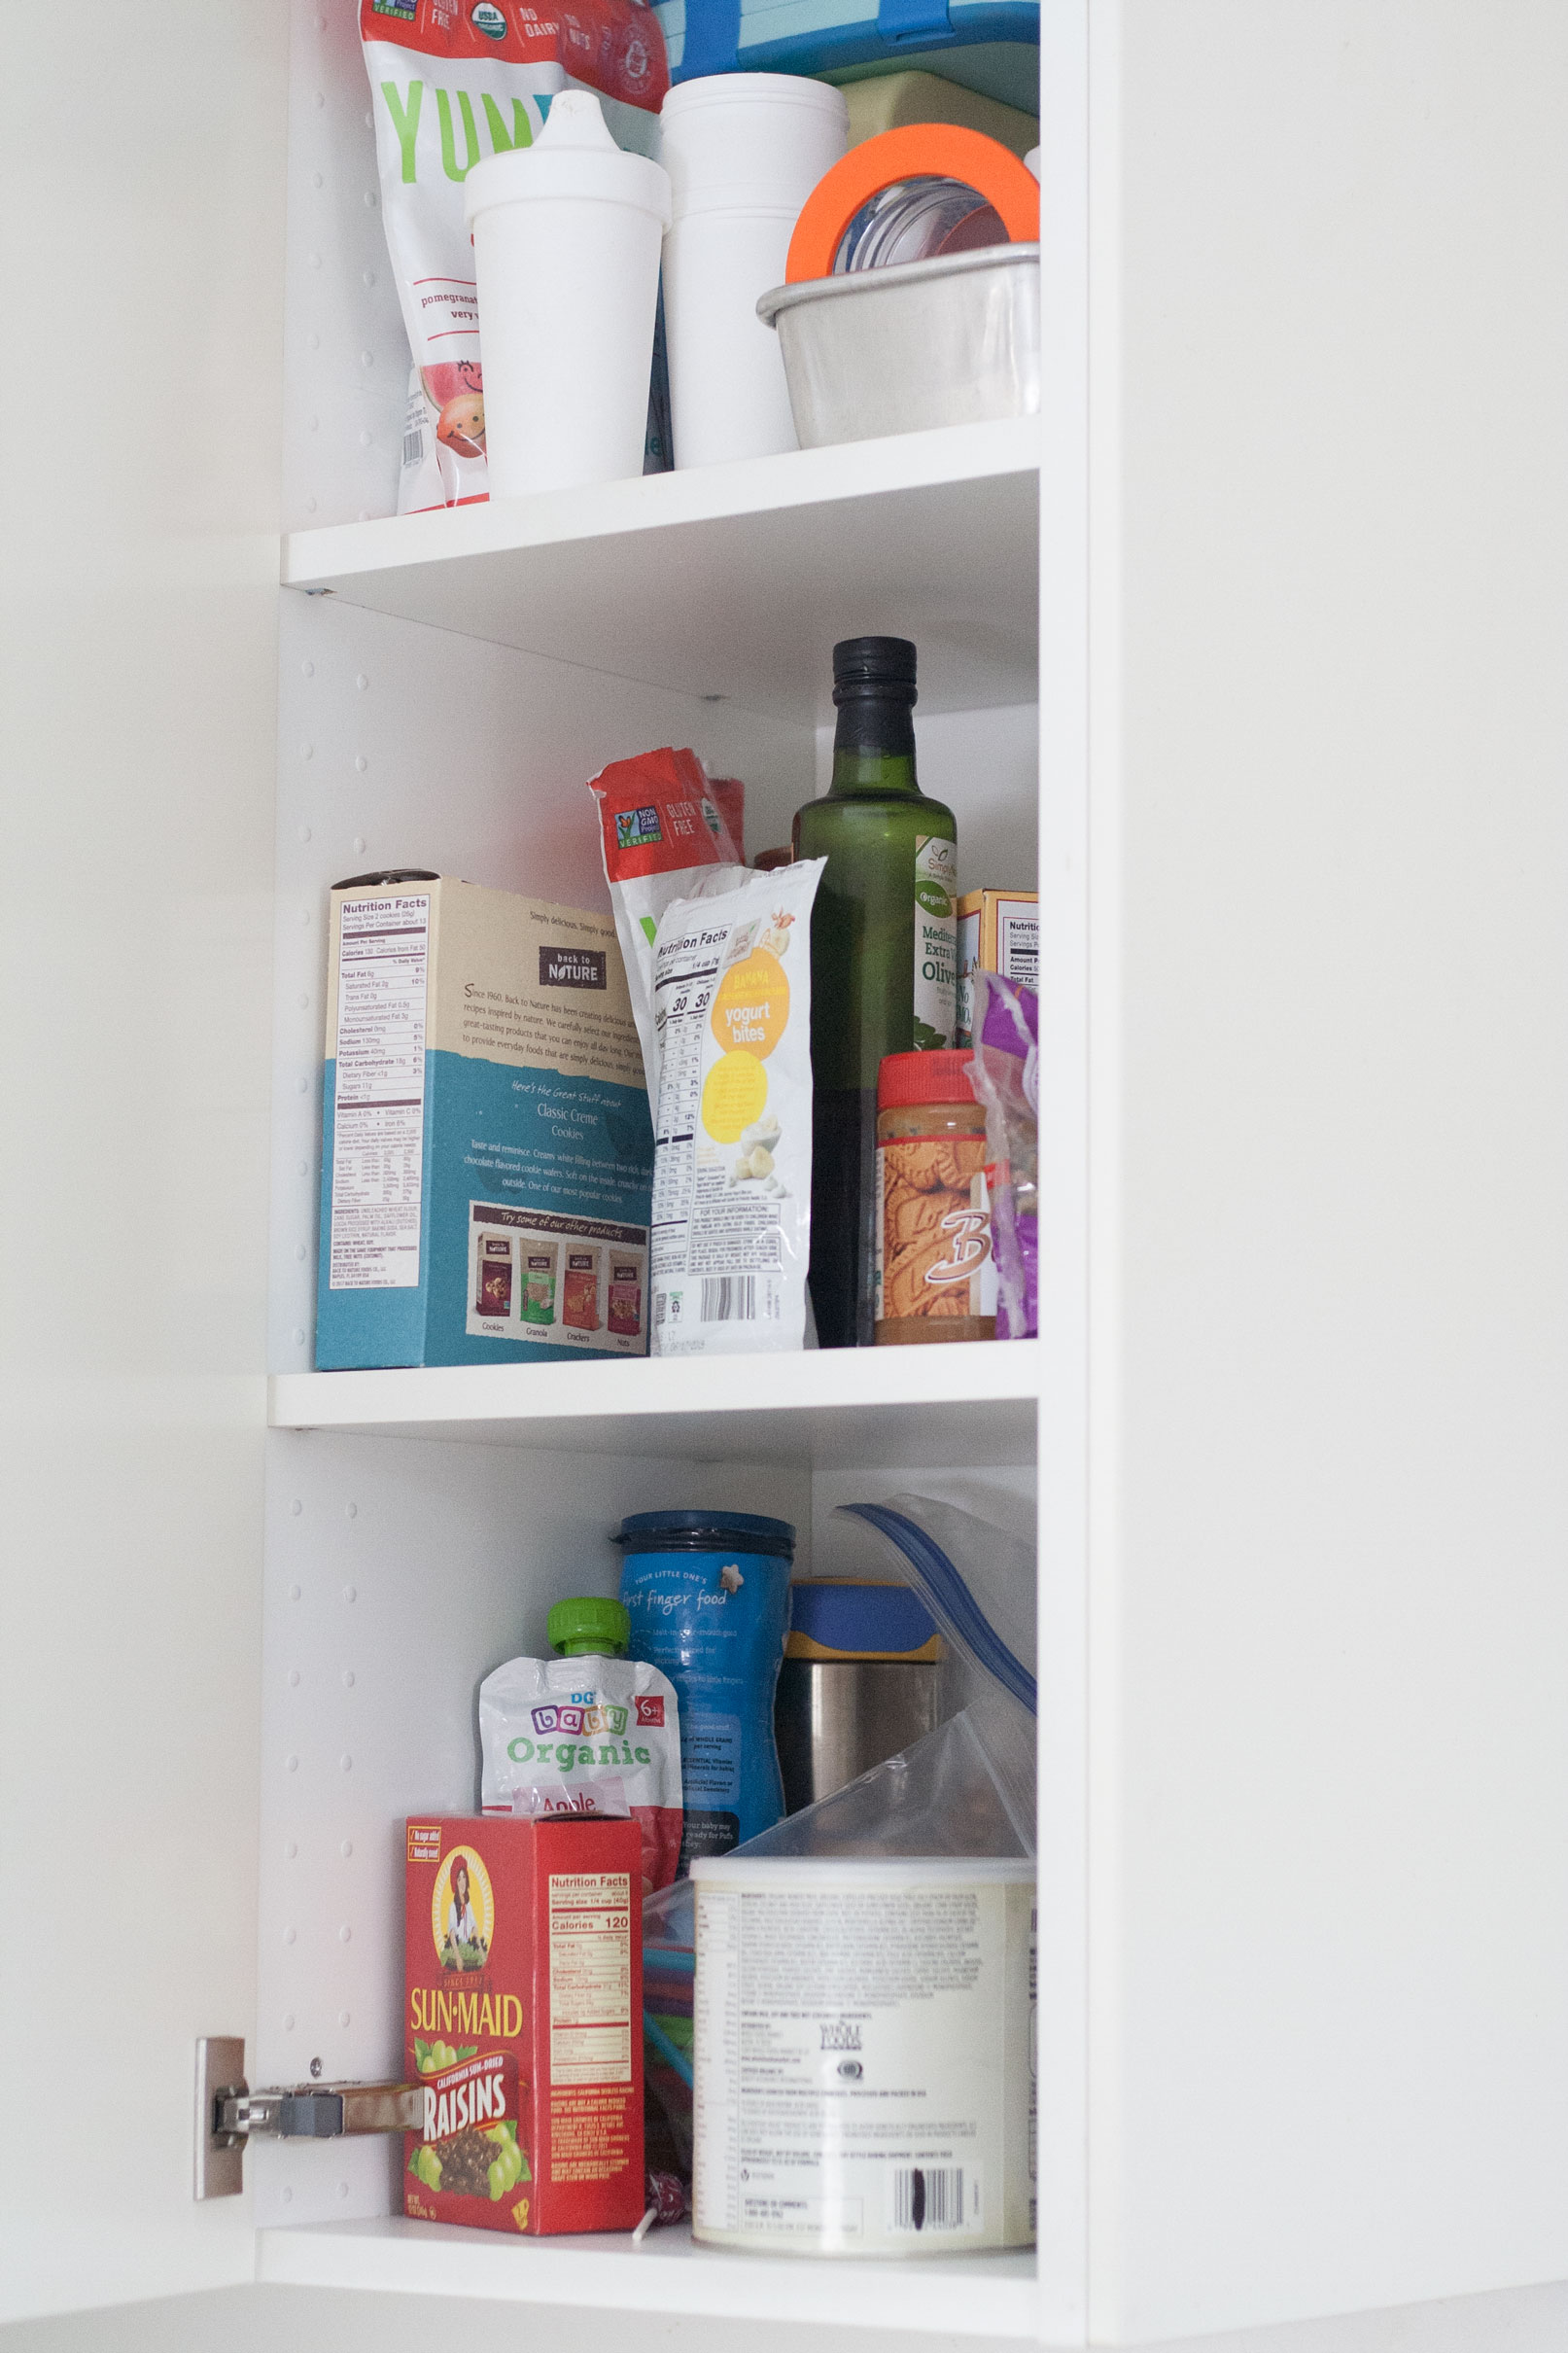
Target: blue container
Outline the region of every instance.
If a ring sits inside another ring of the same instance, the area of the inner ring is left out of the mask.
[[[788,1656],[809,1659],[933,1660],[941,1656],[936,1628],[920,1596],[906,1587],[834,1580],[799,1583],[791,1588]]]
[[[679,1698],[684,1816],[679,1872],[685,1874],[696,1855],[723,1853],[773,1826],[784,1814],[783,1787],[773,1729],[775,1692],[786,1633],[795,1530],[789,1523],[749,1514],[675,1510],[629,1515],[613,1537],[623,1552],[620,1597],[631,1621],[630,1655],[655,1665],[671,1679]]]
[[[1039,0],[655,0],[654,12],[664,28],[673,82],[731,71],[826,74],[856,66],[927,64],[940,71],[940,53],[992,44],[1039,44]],[[1039,101],[1032,91],[1033,71],[1017,86],[1000,87],[993,68],[974,77],[973,86],[1033,112]],[[956,56],[951,67],[954,80],[971,80]]]

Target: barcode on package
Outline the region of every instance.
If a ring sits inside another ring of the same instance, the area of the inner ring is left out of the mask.
[[[753,1275],[702,1280],[700,1318],[703,1322],[752,1321],[757,1319],[757,1280]]]
[[[978,2176],[971,2172],[967,2184],[964,2166],[897,2169],[892,2174],[892,2230],[910,2232],[960,2231],[980,2228]]]
[[[405,432],[402,443],[402,463],[404,467],[416,465],[422,462],[425,448],[423,431],[416,428]]]

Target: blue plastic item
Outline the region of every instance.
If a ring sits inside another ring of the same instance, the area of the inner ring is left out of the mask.
[[[931,1643],[937,1630],[919,1596],[906,1587],[880,1584],[825,1582],[797,1584],[791,1588],[790,1632],[826,1651],[853,1657],[869,1654],[884,1658],[919,1653]]]
[[[696,1855],[723,1853],[774,1825],[784,1814],[784,1796],[773,1728],[774,1698],[786,1631],[795,1531],[790,1524],[761,1516],[686,1510],[632,1514],[612,1538],[623,1551],[620,1597],[631,1621],[631,1655],[656,1665],[674,1683],[679,1703],[684,1818],[679,1870],[683,1876]]]
[[[988,44],[1039,44],[1039,0],[881,0],[881,6],[861,0],[655,0],[654,12],[664,28],[673,83],[732,71],[823,74],[869,64],[902,65],[932,62],[940,52]]]
[[[1031,1715],[1037,1712],[1037,1680],[1031,1666],[1009,1643],[936,1533],[890,1504],[851,1504],[838,1507],[843,1513],[861,1519],[884,1534],[905,1558],[936,1621],[952,1641]],[[989,1553],[994,1563],[1002,1560],[1005,1540],[972,1516],[912,1497],[937,1525],[962,1529],[966,1526],[988,1539],[980,1558]],[[1028,1616],[1031,1630],[1033,1612],[1030,1600]]]

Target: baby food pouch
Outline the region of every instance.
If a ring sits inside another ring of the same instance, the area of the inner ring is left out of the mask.
[[[605,115],[621,145],[648,147],[669,77],[661,27],[651,12],[634,0],[566,0],[542,13],[519,0],[361,0],[361,33],[372,100],[384,223],[412,357],[399,494],[400,513],[487,499],[483,392],[472,245],[464,224],[463,182],[472,164],[495,152],[533,144],[553,96],[576,80],[610,101]]]
[[[798,1351],[804,1343],[811,1194],[810,939],[812,906],[825,860],[819,858],[761,874],[741,870],[738,887],[719,898],[676,898],[658,919],[652,986],[657,1072],[654,1178],[651,1248],[652,1354]]]
[[[588,785],[600,807],[602,856],[643,1054],[650,1106],[657,1099],[657,1046],[652,1008],[652,965],[658,919],[674,899],[728,893],[749,879],[701,760],[693,752],[667,747],[609,765]]]
[[[679,1709],[674,1687],[658,1668],[643,1661],[592,1654],[545,1659],[517,1658],[496,1668],[480,1685],[478,1709],[482,1763],[481,1804],[485,1814],[631,1816],[642,1829],[644,1888],[659,1888],[673,1881],[680,1849],[682,1811]]]

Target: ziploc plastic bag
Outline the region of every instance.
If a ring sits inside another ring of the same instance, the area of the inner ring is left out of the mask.
[[[958,1712],[900,1754],[731,1851],[744,1856],[950,1855],[1031,1858],[1035,1851],[1035,1567],[1032,1548],[969,1512],[923,1497],[902,1494],[888,1503],[840,1506],[875,1528],[889,1546],[901,1577],[917,1589],[947,1639],[946,1697]],[[657,1891],[643,1905],[645,2080],[662,2109],[682,2162],[690,2168],[695,1909],[693,1883],[688,1878]]]
[[[652,989],[658,1071],[650,1271],[651,1352],[655,1355],[799,1351],[804,1346],[812,1176],[812,1080],[810,1051],[810,913],[825,859],[755,874],[742,870],[741,886],[718,898],[678,898],[658,917]]]
[[[846,1504],[839,1511],[873,1528],[890,1549],[889,1566],[917,1590],[947,1642],[945,1701],[953,1710],[996,1689],[1033,1718],[1037,1706],[1035,1547],[965,1509],[918,1494],[900,1494],[881,1503]]]
[[[1037,1128],[1038,1116],[1038,1001],[1035,992],[988,971],[973,974],[975,997],[971,1081],[975,1096],[986,1110],[988,1170],[992,1198],[992,1235],[997,1285],[996,1338],[1035,1337],[1038,1325]]]
[[[645,2083],[666,2119],[679,2161],[689,2177],[692,2160],[692,2069],[695,1930],[694,1884],[689,1878],[679,1879],[645,1900],[643,1911],[643,1988]]]
[[[973,1514],[929,1498],[904,1494],[885,1503],[839,1506],[875,1528],[889,1547],[901,1575],[916,1589],[947,1640],[943,1701],[956,1711],[923,1740],[734,1851],[759,1855],[906,1854],[1032,1855],[1034,1851],[1035,1577],[1033,1548]]]

